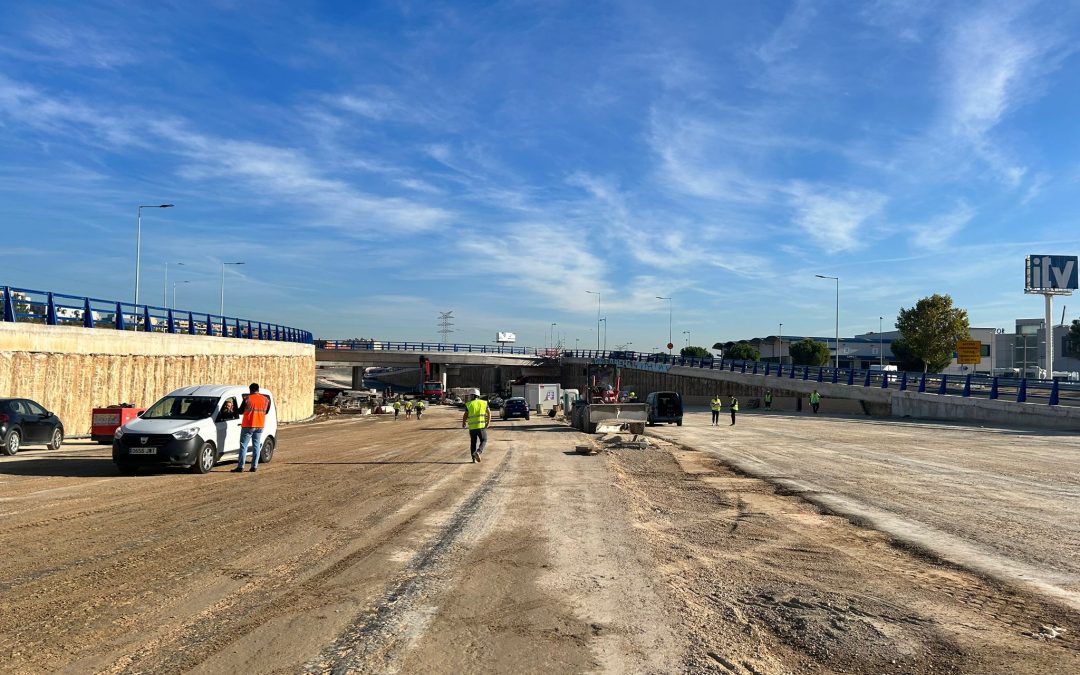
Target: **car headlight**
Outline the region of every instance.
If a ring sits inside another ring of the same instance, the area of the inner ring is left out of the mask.
[[[123,434],[123,428],[118,426],[114,432],[114,438],[116,439],[120,439]]]
[[[175,432],[172,435],[178,440],[189,440],[195,437],[198,433],[199,429],[196,425],[189,428]]]

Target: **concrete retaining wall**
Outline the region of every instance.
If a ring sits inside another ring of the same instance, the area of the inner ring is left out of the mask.
[[[282,422],[304,419],[312,415],[315,371],[314,346],[305,344],[212,337],[5,323],[0,323],[0,395],[33,398],[61,417],[69,436],[89,434],[92,408],[123,402],[146,406],[175,388],[195,384],[246,384],[256,381],[273,392]]]

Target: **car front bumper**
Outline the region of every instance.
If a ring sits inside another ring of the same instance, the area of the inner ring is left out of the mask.
[[[199,434],[188,440],[173,439],[162,445],[153,447],[154,454],[135,454],[131,452],[132,448],[126,445],[120,440],[114,438],[112,449],[113,461],[118,464],[146,466],[150,465],[159,466],[174,466],[189,467],[196,463],[199,451],[203,446],[205,441]]]

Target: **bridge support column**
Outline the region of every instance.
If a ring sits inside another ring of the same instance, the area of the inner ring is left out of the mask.
[[[365,388],[363,383],[365,367],[359,366],[354,366],[352,369],[352,383],[351,388],[354,390],[360,390]]]

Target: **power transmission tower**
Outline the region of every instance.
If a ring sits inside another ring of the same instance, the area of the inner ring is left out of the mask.
[[[445,344],[448,340],[448,334],[454,332],[452,326],[454,325],[453,320],[453,310],[446,312],[439,312],[439,320],[438,324],[439,328],[438,332],[441,336],[441,342]]]

